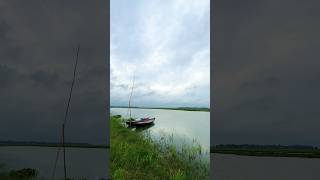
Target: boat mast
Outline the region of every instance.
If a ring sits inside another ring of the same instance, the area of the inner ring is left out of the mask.
[[[130,116],[130,120],[131,118],[131,99],[133,91],[134,86],[135,76],[133,76],[133,82],[130,96],[129,100],[129,104]]]

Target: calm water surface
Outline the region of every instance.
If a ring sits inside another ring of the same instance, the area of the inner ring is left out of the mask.
[[[150,131],[151,136],[156,138],[165,135],[172,135],[176,143],[184,143],[189,144],[196,140],[202,147],[205,151],[209,151],[210,147],[210,112],[192,111],[169,110],[157,109],[138,109],[132,108],[132,117],[138,118],[145,117],[156,117],[155,122],[153,126],[147,129]],[[115,115],[119,114],[125,117],[128,117],[128,108],[111,108],[111,113]]]
[[[305,158],[271,157],[264,157],[242,156],[235,155],[217,154],[213,153],[215,154],[211,154],[211,162],[213,162],[211,166],[211,172],[213,179],[220,180],[320,180],[320,170],[319,172],[320,159]]]
[[[46,179],[50,179],[52,174],[56,153],[57,148],[53,147],[26,147],[10,146],[8,147],[0,147],[0,162],[5,163],[6,165],[5,169],[11,169],[34,168],[39,170],[41,176]],[[107,154],[107,149],[85,148],[66,148],[67,175],[76,179],[83,178],[92,179],[96,179],[96,177],[107,177],[108,167],[107,165],[109,160]],[[61,179],[63,175],[63,170],[62,157],[61,155],[57,165],[56,174],[57,179]]]

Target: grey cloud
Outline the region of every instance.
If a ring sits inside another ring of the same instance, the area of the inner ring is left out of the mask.
[[[79,0],[64,1],[60,0],[56,1],[46,0],[16,1],[3,0],[0,4],[0,111],[0,140],[54,141],[58,141],[67,99],[72,79],[76,48],[77,44],[80,44],[78,71],[74,92],[71,103],[71,119],[66,126],[67,130],[66,140],[68,141],[104,144],[108,143],[107,131],[108,127],[107,118],[108,114],[107,105],[107,59],[107,8],[106,1],[91,1]]]
[[[42,86],[48,89],[55,89],[57,84],[59,83],[60,78],[57,74],[53,73],[49,73],[45,71],[41,70],[35,72],[31,74],[30,75],[30,79],[34,81],[36,86],[38,86],[36,85]]]
[[[278,85],[279,82],[280,84],[280,79],[275,77],[269,77],[261,80],[247,81],[246,81],[240,84],[239,88],[242,89],[247,90],[245,89],[260,88],[268,88],[273,87]]]
[[[16,79],[17,75],[17,72],[13,69],[5,65],[1,65],[0,63],[0,84],[1,84],[0,88],[4,88],[9,86],[13,84]]]
[[[128,90],[129,92],[129,87],[130,89],[129,85],[125,84],[119,84],[111,83],[111,88],[120,88],[124,90]]]
[[[320,97],[318,92],[320,88],[319,79],[319,68],[320,64],[318,43],[320,39],[318,33],[320,29],[319,14],[320,3],[314,0],[302,1],[238,1],[229,0],[216,2],[214,33],[214,100],[215,104],[213,116],[212,144],[227,143],[290,144],[305,144],[320,145],[319,139],[314,138],[320,126],[318,108]]]

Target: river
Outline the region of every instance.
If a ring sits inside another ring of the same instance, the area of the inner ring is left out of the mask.
[[[221,154],[217,154],[213,153],[211,156],[211,162],[213,162],[211,167],[211,171],[212,179],[223,180],[320,180],[320,173],[319,169],[320,159],[306,158],[282,157],[264,157],[244,156]]]
[[[6,170],[28,168],[32,168],[37,169],[40,173],[39,177],[44,177],[44,179],[50,179],[53,171],[54,164],[57,148],[55,147],[43,147],[21,146],[0,146],[0,163],[5,163],[5,167],[0,170]],[[77,179],[84,178],[91,179],[95,179],[98,177],[102,177],[106,178],[108,174],[108,160],[109,162],[107,151],[106,149],[90,148],[66,148],[66,156],[67,176]],[[63,170],[62,157],[60,152],[60,158],[58,161],[55,179],[61,179],[63,176]]]
[[[155,117],[155,121],[153,126],[148,129],[152,137],[157,138],[163,136],[173,136],[174,142],[179,144],[180,143],[192,144],[194,140],[201,145],[204,150],[209,152],[210,148],[210,112],[194,111],[171,110],[159,109],[148,109],[132,108],[132,117],[136,118],[147,117]],[[111,114],[115,115],[119,114],[125,117],[129,117],[127,108],[111,108]]]

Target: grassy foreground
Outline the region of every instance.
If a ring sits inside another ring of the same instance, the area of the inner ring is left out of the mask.
[[[121,118],[118,116],[111,116],[110,137],[111,167],[112,179],[133,179],[141,180],[166,179],[178,180],[187,179],[197,179],[202,180],[209,179],[209,164],[204,162],[197,158],[201,153],[201,147],[186,147],[179,151],[177,149],[174,145],[168,143],[165,139],[161,138],[161,141],[156,142],[149,137],[137,132],[131,130],[125,127],[121,123]]]

